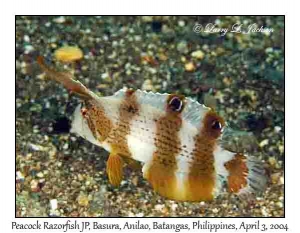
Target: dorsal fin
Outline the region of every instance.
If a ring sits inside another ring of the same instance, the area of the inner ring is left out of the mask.
[[[210,110],[211,109],[207,107],[190,98],[185,98],[185,102],[186,101],[184,110],[182,112],[182,116],[184,120],[185,120],[194,126],[198,128],[200,126],[201,122],[202,119],[206,112]],[[168,98],[170,94],[165,93],[161,94],[162,93],[156,93],[139,90],[135,90],[135,94],[138,99],[139,103],[142,105],[148,105],[153,107],[162,112],[166,111],[166,106]],[[125,87],[114,94],[114,96],[122,98],[125,94],[127,90]]]
[[[37,57],[37,62],[41,68],[46,74],[48,77],[64,85],[65,88],[72,92],[73,92],[83,99],[93,99],[97,96],[87,88],[80,82],[74,79],[74,76],[69,72],[59,72],[47,66],[42,56]]]
[[[169,94],[165,93],[163,94],[159,93],[155,93],[151,91],[150,92],[139,90],[138,89],[135,93],[136,96],[140,102],[141,105],[148,105],[152,106],[161,111],[165,111],[166,103]]]
[[[198,128],[206,112],[210,110],[210,108],[203,105],[198,102],[197,101],[190,98],[186,98],[186,104],[185,108],[182,113],[182,117],[188,122],[194,126],[195,126]]]
[[[120,91],[115,92],[113,96],[118,98],[122,98],[125,97],[126,92],[128,89],[129,88],[125,87],[119,90]]]

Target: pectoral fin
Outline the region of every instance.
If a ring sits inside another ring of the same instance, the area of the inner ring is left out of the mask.
[[[114,186],[119,186],[123,178],[123,164],[124,164],[123,160],[119,155],[115,153],[111,153],[108,159],[106,168],[108,176],[110,183]]]

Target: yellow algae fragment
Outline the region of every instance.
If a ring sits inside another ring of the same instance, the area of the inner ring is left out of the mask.
[[[83,53],[81,49],[77,47],[73,46],[65,46],[56,50],[54,55],[57,60],[63,62],[72,62],[78,60],[79,60],[83,57]]]

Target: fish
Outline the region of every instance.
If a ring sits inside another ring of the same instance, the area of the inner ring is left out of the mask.
[[[69,72],[59,72],[47,65],[43,57],[39,55],[37,62],[42,70],[50,78],[61,84],[68,90],[82,99],[82,103],[76,107],[73,117],[71,132],[80,136],[92,143],[103,148],[110,153],[106,165],[106,170],[109,181],[113,186],[119,186],[123,178],[123,164],[136,162],[142,164],[143,177],[150,183],[155,192],[164,197],[171,200],[196,202],[203,201],[211,201],[225,190],[240,196],[245,195],[260,193],[266,188],[267,178],[263,163],[255,157],[240,152],[230,151],[223,148],[221,143],[222,135],[227,124],[224,119],[213,108],[207,107],[192,99],[180,94],[155,93],[124,88],[109,96],[100,97],[86,87]]]

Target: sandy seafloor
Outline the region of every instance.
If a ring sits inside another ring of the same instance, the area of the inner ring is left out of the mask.
[[[17,16],[16,21],[16,216],[63,216],[67,217],[96,216],[152,216],[227,217],[242,216],[265,217],[284,217],[284,17],[253,17],[190,17],[59,17],[25,17]],[[45,56],[48,63],[61,70],[64,66],[53,58],[54,51],[65,44],[79,46],[85,55],[83,59],[64,69],[74,69],[76,78],[101,96],[110,95],[124,86],[170,93],[177,92],[196,99],[200,102],[206,101],[207,92],[210,90],[217,104],[217,109],[234,131],[226,141],[240,151],[245,151],[263,160],[269,175],[269,183],[264,193],[256,196],[251,200],[242,200],[225,192],[212,201],[194,203],[170,201],[155,193],[139,171],[125,168],[125,177],[119,188],[112,187],[108,182],[105,168],[108,154],[104,149],[97,147],[69,132],[69,121],[76,106],[81,100],[70,94],[61,86],[47,79],[38,68],[35,61],[37,55]],[[201,24],[216,23],[218,28],[229,28],[236,23],[242,24],[245,28],[253,23],[275,30],[270,33],[227,33],[224,37],[217,33],[195,33],[192,28],[196,22]]]

